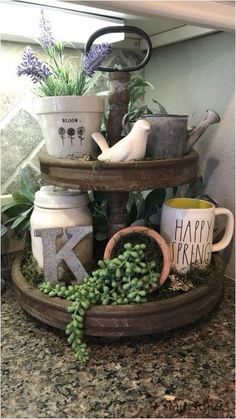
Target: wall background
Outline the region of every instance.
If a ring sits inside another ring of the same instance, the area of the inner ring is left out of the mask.
[[[145,100],[151,106],[153,98],[161,102],[166,108],[168,113],[192,115],[191,122],[195,125],[203,118],[207,109],[212,108],[218,112],[221,118],[221,122],[208,128],[195,147],[200,156],[200,166],[205,175],[206,183],[206,193],[213,197],[221,206],[229,209],[234,212],[235,196],[235,116],[235,94],[234,77],[235,73],[234,62],[235,55],[234,35],[222,32],[159,48],[154,50],[152,58],[145,68],[145,78],[155,86],[155,91],[148,91]],[[234,277],[234,249],[232,244],[223,255],[228,263],[226,272],[229,276]]]

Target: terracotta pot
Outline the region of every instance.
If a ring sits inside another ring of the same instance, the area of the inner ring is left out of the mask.
[[[112,253],[120,240],[126,236],[136,233],[140,233],[145,234],[155,241],[157,245],[160,249],[162,253],[163,259],[163,263],[162,270],[158,279],[158,282],[162,285],[165,281],[170,271],[171,262],[171,258],[169,248],[167,243],[162,236],[152,229],[146,227],[140,226],[135,226],[133,227],[128,227],[119,231],[111,237],[105,249],[104,255],[104,259],[109,259],[113,257]]]

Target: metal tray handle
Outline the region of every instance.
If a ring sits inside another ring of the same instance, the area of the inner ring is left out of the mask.
[[[139,28],[132,26],[110,26],[98,30],[93,33],[88,40],[85,47],[85,52],[88,53],[94,41],[99,37],[106,34],[111,33],[118,33],[122,32],[127,33],[132,33],[140,36],[146,41],[147,45],[147,49],[146,54],[142,62],[135,66],[122,68],[123,69],[116,69],[109,67],[98,67],[97,70],[105,72],[115,72],[119,71],[126,72],[135,71],[140,69],[145,66],[151,57],[152,53],[152,46],[151,41],[148,35],[144,31]]]

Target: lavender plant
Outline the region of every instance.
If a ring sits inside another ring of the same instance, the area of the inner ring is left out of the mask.
[[[33,83],[37,85],[37,92],[39,96],[59,96],[86,95],[93,85],[92,77],[97,69],[109,54],[111,50],[111,45],[106,43],[96,46],[81,58],[80,68],[78,69],[72,66],[70,60],[65,58],[64,53],[64,44],[55,40],[52,34],[50,22],[45,19],[44,12],[41,11],[40,27],[41,31],[41,36],[39,40],[40,45],[46,54],[48,58],[47,62],[38,59],[31,47],[27,46],[24,50],[21,64],[17,68],[17,76],[25,75],[30,77]]]

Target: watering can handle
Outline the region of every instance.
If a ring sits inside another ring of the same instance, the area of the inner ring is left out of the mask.
[[[129,117],[130,113],[129,112],[127,113],[123,116],[122,123],[122,129],[123,135],[128,135],[129,131],[130,133],[131,126],[130,128]]]
[[[118,33],[122,32],[126,33],[133,33],[142,37],[146,41],[147,45],[147,51],[145,56],[141,63],[131,67],[127,67],[120,69],[113,68],[109,67],[98,67],[97,70],[105,72],[126,72],[135,71],[140,69],[148,62],[151,57],[152,51],[152,44],[150,39],[148,35],[144,31],[139,28],[132,26],[110,26],[98,30],[93,33],[88,40],[85,46],[85,52],[88,53],[94,41],[99,37],[106,34],[111,33]]]

